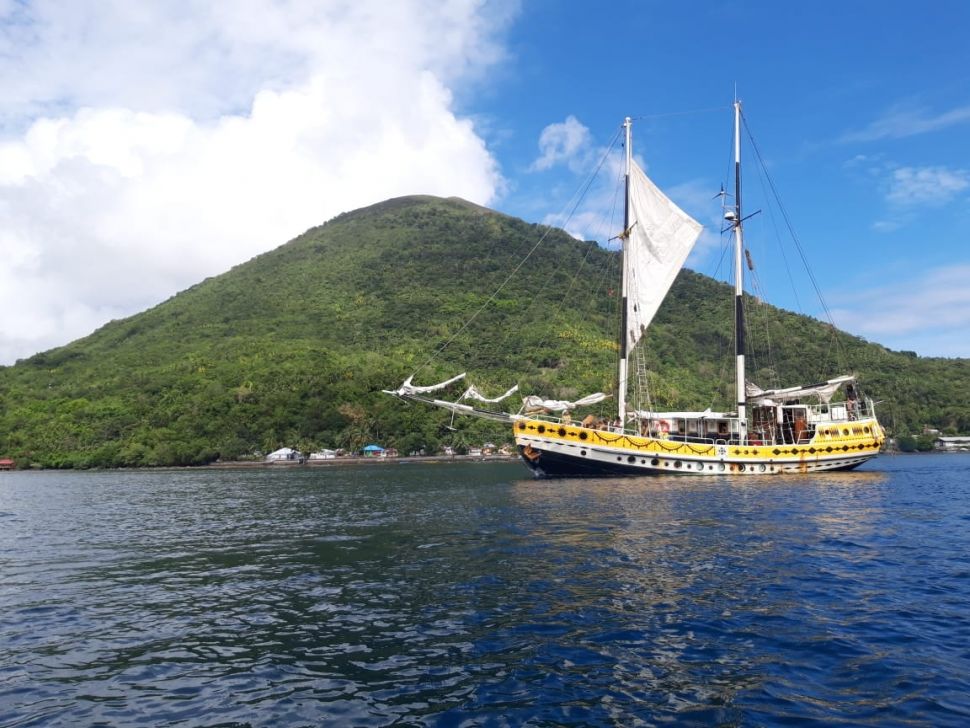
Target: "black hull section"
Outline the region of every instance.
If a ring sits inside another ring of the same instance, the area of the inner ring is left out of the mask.
[[[555,453],[546,451],[542,452],[537,459],[533,460],[523,452],[524,448],[520,446],[519,450],[523,461],[537,478],[563,478],[576,477],[580,478],[601,477],[635,476],[668,475],[672,473],[621,464],[603,463]]]
[[[541,451],[520,445],[519,451],[523,461],[537,478],[585,478],[608,477],[693,476],[708,477],[718,475],[739,478],[743,473],[719,471],[715,473],[698,473],[687,470],[667,469],[629,465],[619,462],[605,462],[547,451]],[[843,472],[855,469],[870,458],[863,458],[845,464],[819,467],[817,463],[810,469],[801,470],[796,463],[780,463],[776,465],[777,469],[771,474],[780,475],[807,474],[825,472]],[[770,473],[756,472],[748,462],[748,475],[766,475]]]

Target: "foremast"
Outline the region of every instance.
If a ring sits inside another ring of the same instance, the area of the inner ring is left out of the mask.
[[[628,370],[628,307],[629,285],[626,262],[630,237],[631,182],[630,181],[632,158],[631,135],[632,121],[631,117],[626,117],[623,124],[625,133],[625,184],[623,233],[620,237],[622,249],[621,274],[621,319],[619,335],[619,353],[617,386],[618,416],[621,428],[626,420],[626,405]]]
[[[735,209],[724,216],[732,224],[735,239],[734,264],[735,292],[735,338],[736,360],[736,397],[739,431],[739,441],[743,444],[747,443],[746,391],[745,378],[745,335],[743,297],[743,239],[741,203],[740,129],[741,102],[735,99],[734,110],[735,133],[734,138],[735,173]]]

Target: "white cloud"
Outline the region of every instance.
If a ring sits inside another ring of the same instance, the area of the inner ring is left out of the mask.
[[[895,219],[887,219],[874,221],[871,226],[874,231],[887,233],[890,232],[894,232],[902,227],[904,223],[903,219],[898,217]]]
[[[445,2],[250,2],[243,4],[105,2],[96,6],[41,2],[1,6],[0,51],[12,59],[0,89],[9,93],[2,109],[8,132],[0,147],[0,232],[7,258],[0,274],[0,361],[6,362],[84,335],[107,320],[137,312],[206,277],[271,248],[338,213],[398,195],[420,193],[460,196],[479,203],[491,202],[503,183],[496,164],[471,122],[455,115],[452,91],[502,56],[495,32],[515,9],[508,4],[489,16],[474,0]],[[10,24],[10,13],[22,14],[18,23]]]
[[[921,108],[914,108],[901,105],[892,108],[882,117],[877,119],[861,130],[849,132],[842,136],[841,142],[864,142],[907,137],[941,130],[951,126],[970,122],[970,106],[959,107],[934,115]]]
[[[861,335],[895,349],[915,350],[924,356],[970,356],[970,288],[966,285],[970,277],[970,265],[961,264],[943,268],[931,269],[914,278],[864,290],[858,290],[835,297],[831,315],[839,328]]]
[[[903,205],[937,205],[946,203],[970,185],[970,174],[963,170],[952,170],[939,166],[929,166],[925,167],[900,167],[893,170],[886,199],[891,203]]]
[[[588,128],[580,122],[571,114],[562,122],[547,125],[540,134],[539,143],[540,156],[533,162],[531,169],[535,171],[547,170],[560,163],[566,163],[573,172],[585,171],[593,152],[591,145],[591,136]]]

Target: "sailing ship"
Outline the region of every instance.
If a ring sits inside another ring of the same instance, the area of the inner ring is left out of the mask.
[[[744,247],[741,202],[741,103],[734,101],[734,203],[725,207],[724,219],[733,239],[736,410],[728,412],[656,411],[628,405],[630,354],[643,336],[701,232],[702,226],[674,204],[647,176],[633,158],[631,140],[632,119],[625,118],[625,203],[622,245],[621,321],[616,392],[616,418],[608,421],[590,416],[576,422],[575,412],[608,399],[602,392],[574,401],[544,399],[535,395],[524,397],[519,412],[508,413],[486,408],[510,397],[517,387],[491,399],[470,385],[455,402],[429,396],[464,379],[464,373],[436,385],[414,386],[412,376],[389,394],[447,409],[454,413],[486,418],[510,424],[521,459],[536,475],[549,477],[672,474],[709,475],[762,475],[849,470],[878,455],[885,438],[871,399],[861,396],[854,375],[837,376],[818,383],[765,390],[745,379]]]

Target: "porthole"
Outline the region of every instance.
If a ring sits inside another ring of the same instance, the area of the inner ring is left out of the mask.
[[[587,440],[588,436],[589,435],[585,432],[580,432],[579,437],[583,441]]]
[[[545,431],[545,426],[540,424],[537,428],[537,430],[539,434],[543,434]]]
[[[627,459],[629,463],[635,463],[636,461],[636,457],[632,455],[629,455]]]
[[[742,463],[738,465],[738,469],[740,472],[744,472],[745,470],[745,464]]]
[[[587,451],[585,450],[581,450],[581,456],[585,456],[584,457],[587,455]]]
[[[518,428],[521,430],[525,430],[526,428],[526,424],[525,422],[521,422],[518,424]]]
[[[766,471],[766,467],[764,464],[760,464],[759,467],[760,472],[764,472]]]
[[[842,431],[842,433],[844,436],[848,436],[850,433],[848,428],[844,428]]]
[[[558,431],[559,436],[561,437],[565,437],[567,433],[566,432],[565,428],[561,427],[560,427]]]
[[[675,467],[679,469],[680,468],[682,467],[682,462],[680,461],[676,461],[675,463]]]
[[[719,463],[718,466],[718,470],[722,472],[725,470],[725,464],[723,463]]]
[[[656,466],[659,464],[659,460],[657,458],[653,458],[651,461],[651,465]]]
[[[698,472],[699,471],[703,471],[704,467],[702,463],[698,463],[696,464]]]

